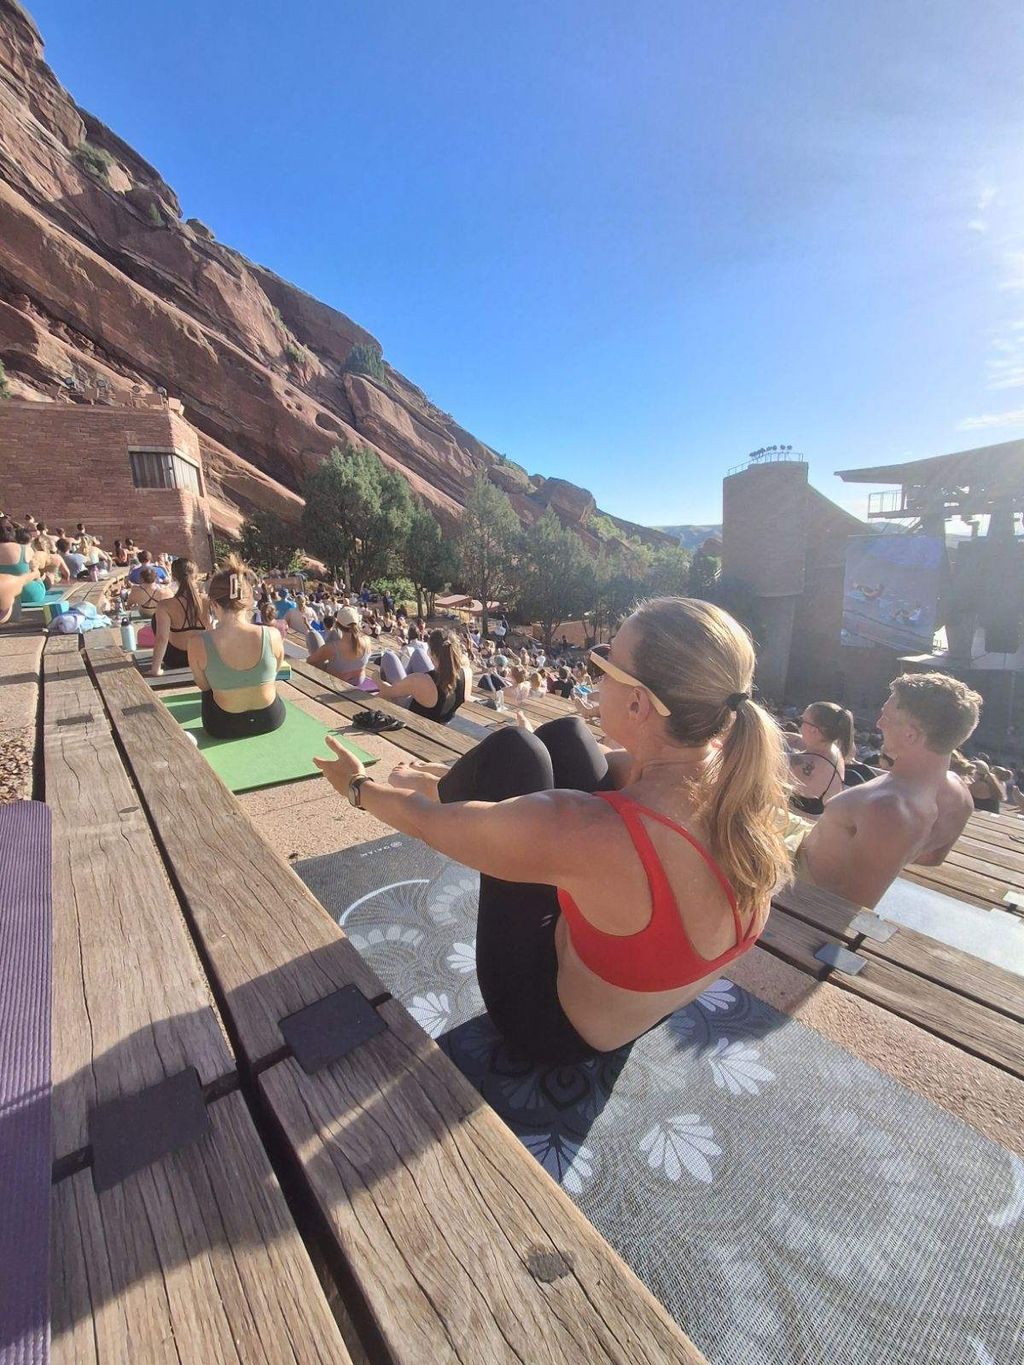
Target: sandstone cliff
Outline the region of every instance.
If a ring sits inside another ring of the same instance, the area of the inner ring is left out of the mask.
[[[587,539],[593,496],[561,480],[532,477],[472,436],[385,362],[375,376],[351,372],[353,346],[381,352],[379,343],[354,321],[217,241],[198,219],[183,221],[177,197],[158,172],[102,123],[76,105],[43,60],[43,42],[30,16],[13,0],[0,0],[0,355],[16,394],[45,401],[128,401],[131,393],[162,388],[178,399],[200,434],[216,524],[231,533],[253,508],[266,508],[294,521],[300,513],[303,477],[342,439],[370,445],[444,521],[457,517],[472,478],[481,469],[510,493],[522,519],[529,524],[549,504]],[[666,536],[618,521],[619,528],[660,544]]]

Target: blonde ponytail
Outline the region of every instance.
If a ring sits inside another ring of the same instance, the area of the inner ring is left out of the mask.
[[[696,794],[696,813],[706,832],[709,849],[733,888],[741,914],[755,914],[763,908],[777,886],[791,879],[791,868],[783,837],[789,788],[789,768],[782,733],[773,718],[751,698],[755,657],[749,635],[733,617],[712,603],[687,598],[658,598],[641,604],[631,618],[636,624],[639,640],[633,651],[633,673],[670,711],[665,724],[670,738],[679,744],[699,746],[721,737]]]
[[[710,850],[734,889],[741,914],[758,912],[775,889],[793,878],[789,857],[783,838],[789,783],[789,770],[780,728],[771,716],[752,699],[741,700],[715,757],[709,767],[705,792],[697,811],[707,834]]]

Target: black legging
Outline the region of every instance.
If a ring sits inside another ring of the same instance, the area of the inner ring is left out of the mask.
[[[580,1037],[563,1011],[558,998],[555,932],[560,912],[555,888],[547,885],[507,882],[481,873],[476,948],[477,975],[486,1008],[499,1032],[535,1060],[561,1065],[594,1057],[595,1051]],[[498,802],[508,798],[556,788],[592,792],[612,787],[606,757],[579,717],[566,717],[544,724],[534,734],[519,728],[497,729],[457,762],[439,782],[439,798],[444,803],[472,800]]]
[[[270,705],[259,709],[240,712],[229,712],[220,707],[210,690],[202,691],[202,715],[203,727],[211,737],[219,739],[238,739],[269,733],[279,728],[284,722],[287,714],[282,699],[278,695]]]

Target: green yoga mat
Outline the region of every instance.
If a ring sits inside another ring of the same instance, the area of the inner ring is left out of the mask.
[[[286,720],[282,726],[271,733],[232,740],[219,740],[208,735],[203,728],[201,717],[201,693],[194,691],[162,699],[176,721],[196,739],[198,747],[217,775],[232,792],[237,794],[319,776],[319,771],[313,763],[313,756],[330,757],[330,752],[324,737],[333,730],[285,700]],[[345,737],[341,742],[367,766],[377,763],[376,757]]]

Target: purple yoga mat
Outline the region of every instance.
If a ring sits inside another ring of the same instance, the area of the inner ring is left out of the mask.
[[[51,1161],[50,1102],[51,1080],[51,889],[50,810],[40,802],[21,801],[0,806],[0,1365],[38,1365],[49,1360],[49,1222]]]

